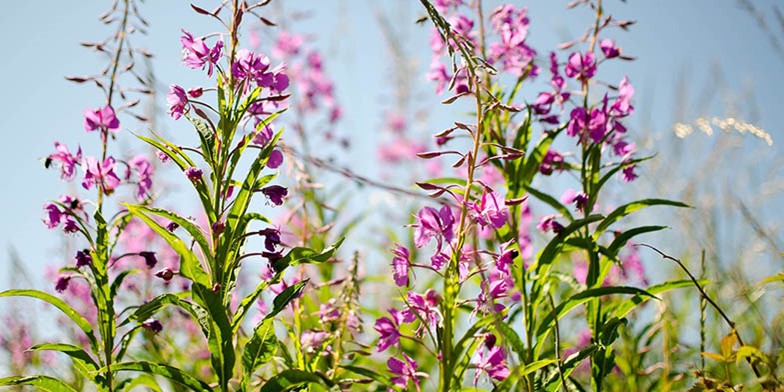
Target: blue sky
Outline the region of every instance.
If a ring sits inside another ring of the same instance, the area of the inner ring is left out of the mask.
[[[0,145],[0,158],[3,169],[1,200],[4,214],[0,222],[0,276],[4,276],[8,257],[5,248],[15,247],[29,271],[39,271],[59,258],[60,234],[47,231],[40,220],[42,204],[67,190],[55,171],[45,171],[39,159],[52,152],[54,140],[90,148],[94,135],[86,135],[81,126],[83,109],[101,104],[97,88],[65,82],[63,76],[96,73],[105,61],[78,45],[79,41],[103,39],[110,32],[95,19],[107,2],[82,0],[77,2],[15,2],[0,13],[0,34],[6,38],[0,74],[4,75],[5,92],[0,95],[0,127],[6,139]],[[781,109],[784,80],[781,76],[784,55],[776,49],[758,22],[734,0],[656,1],[631,0],[627,2],[605,1],[607,9],[619,19],[637,19],[630,32],[613,31],[613,36],[628,55],[637,57],[639,61],[609,65],[602,71],[608,80],[617,81],[626,73],[637,88],[636,129],[656,133],[671,132],[674,121],[690,122],[701,116],[733,116],[753,122],[771,134],[775,144],[767,150],[772,159],[780,156],[784,113]],[[293,30],[318,34],[315,44],[326,54],[325,66],[338,85],[337,94],[346,114],[338,132],[349,136],[355,144],[346,162],[361,162],[356,171],[371,177],[378,176],[378,167],[373,163],[375,146],[381,139],[382,113],[392,100],[391,77],[395,72],[373,12],[386,12],[404,38],[410,55],[417,61],[421,72],[410,77],[416,79],[415,106],[432,111],[420,128],[423,133],[443,129],[460,108],[442,107],[423,77],[429,58],[427,42],[430,30],[412,23],[422,14],[417,1],[383,1],[335,0],[296,3],[311,10],[309,18],[295,24]],[[193,14],[185,1],[146,1],[140,11],[151,21],[149,36],[136,38],[136,46],[145,47],[155,54],[153,67],[162,86],[174,83],[189,86],[205,82],[201,73],[188,70],[180,64],[179,29],[183,27],[199,35],[219,29],[210,19]],[[565,1],[541,0],[514,4],[528,6],[531,20],[530,43],[543,51],[582,33],[591,20],[585,10],[565,10]],[[784,31],[769,14],[775,0],[753,2],[762,11],[773,34],[784,39]],[[162,117],[159,125],[169,133],[188,132],[184,125]],[[122,145],[141,149],[141,144],[126,138]],[[5,279],[0,279],[0,289],[12,284]],[[645,147],[656,152],[655,143]],[[686,91],[687,101],[680,100]]]

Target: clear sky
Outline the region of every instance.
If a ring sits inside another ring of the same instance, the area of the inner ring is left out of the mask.
[[[629,33],[614,31],[614,36],[627,55],[636,56],[639,61],[608,66],[608,74],[628,75],[637,88],[637,130],[670,132],[675,121],[690,122],[699,117],[732,115],[758,125],[772,135],[774,142],[770,160],[779,157],[784,140],[782,104],[784,53],[772,43],[771,36],[784,43],[784,29],[772,12],[776,0],[752,1],[760,12],[767,28],[736,0],[630,0],[626,2],[607,0],[607,10],[618,18],[638,20]],[[97,72],[106,62],[77,44],[81,41],[102,39],[110,32],[95,19],[108,2],[92,0],[42,2],[22,1],[5,4],[0,15],[0,36],[6,37],[0,69],[5,90],[0,95],[0,131],[5,137],[0,145],[2,218],[0,222],[0,276],[5,275],[8,256],[5,248],[15,248],[30,271],[40,271],[57,258],[60,234],[48,231],[41,222],[42,204],[67,190],[55,171],[45,171],[39,159],[52,152],[54,139],[72,145],[79,143],[89,149],[94,135],[86,135],[82,128],[82,110],[102,104],[97,88],[69,83],[62,77]],[[439,106],[423,75],[429,60],[428,43],[429,29],[413,24],[421,14],[418,1],[331,0],[295,3],[312,11],[309,18],[295,24],[294,31],[317,33],[315,44],[324,50],[326,71],[334,78],[345,115],[338,132],[349,136],[355,144],[348,161],[363,162],[355,170],[370,177],[378,176],[378,166],[372,163],[383,120],[382,113],[391,100],[391,77],[395,72],[373,12],[388,12],[395,29],[405,34],[405,45],[419,64],[421,72],[410,76],[422,86],[417,95],[417,106],[432,110],[422,132],[444,129],[455,109]],[[193,14],[186,1],[146,1],[140,10],[152,24],[148,36],[135,39],[137,45],[154,52],[153,67],[162,87],[172,83],[190,86],[203,82],[201,75],[180,65],[179,29],[184,27],[198,35],[219,29],[210,19]],[[586,12],[565,10],[565,1],[541,0],[513,3],[529,6],[531,44],[544,51],[567,39],[581,35],[591,18]],[[163,117],[160,125],[172,134],[187,128]],[[0,289],[12,283],[0,278]],[[141,148],[140,143],[128,142],[133,148]]]

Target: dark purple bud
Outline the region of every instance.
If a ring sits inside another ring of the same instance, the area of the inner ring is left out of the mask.
[[[281,242],[280,233],[277,229],[269,228],[260,231],[259,234],[265,236],[265,247],[268,251],[273,252],[275,251],[275,247]]]
[[[222,286],[218,283],[215,283],[211,289],[211,290],[213,293],[217,293],[221,290]]]
[[[186,175],[190,181],[195,182],[201,180],[203,173],[201,169],[195,167],[191,167],[187,169],[186,168],[185,173]]]
[[[142,323],[142,327],[156,334],[161,332],[163,328],[162,324],[158,320],[154,319],[148,319]]]
[[[167,282],[171,280],[173,278],[174,274],[173,270],[169,268],[164,268],[155,273],[155,276],[162,279]]]
[[[215,236],[222,234],[225,230],[225,223],[222,221],[217,221],[212,224],[212,231]]]
[[[274,205],[279,206],[283,204],[283,197],[287,196],[288,192],[287,188],[279,185],[272,185],[261,189],[261,191]]]
[[[84,249],[76,252],[75,260],[76,262],[76,267],[79,268],[91,264],[92,260],[90,253],[88,249]]]
[[[555,234],[559,234],[563,229],[564,228],[563,225],[556,221],[553,221],[552,224],[552,229]]]
[[[282,256],[281,252],[262,252],[262,256],[268,259],[270,265],[274,266],[276,261],[280,260],[283,256]]]
[[[489,333],[485,335],[484,344],[487,349],[490,349],[494,347],[496,343],[496,336],[491,333]]]
[[[67,289],[71,278],[70,276],[62,275],[60,276],[59,276],[56,282],[55,289],[56,291],[61,293]]]
[[[192,88],[187,91],[188,95],[192,98],[199,98],[203,93],[203,88],[199,87],[195,87],[193,88]]]
[[[148,268],[153,268],[157,263],[157,259],[155,255],[155,252],[145,251],[141,251],[143,252],[139,252],[139,256],[142,256]]]
[[[178,223],[172,221],[167,224],[166,229],[170,232],[174,232],[178,227],[179,229],[179,224],[176,224]]]

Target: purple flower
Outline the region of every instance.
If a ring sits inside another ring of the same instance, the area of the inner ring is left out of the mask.
[[[70,280],[71,280],[71,276],[64,275],[60,275],[57,279],[55,286],[55,290],[58,292],[62,293],[63,292],[68,288]]]
[[[389,358],[387,364],[390,372],[396,376],[390,379],[393,385],[403,388],[407,388],[409,381],[413,380],[417,391],[420,391],[420,385],[419,376],[424,375],[417,372],[418,365],[416,361],[415,361],[406,354],[404,352],[403,355],[405,362],[393,357]]]
[[[632,165],[627,166],[622,169],[622,174],[624,181],[628,182],[632,182],[639,176],[635,173],[636,165],[632,164]],[[631,159],[627,159],[622,162],[623,163],[628,163]]]
[[[434,331],[439,322],[441,317],[438,308],[439,296],[433,289],[428,289],[424,296],[409,290],[407,294],[407,301],[408,309],[402,310],[401,315],[403,320],[414,320],[418,318],[422,320],[428,325],[430,329]]]
[[[254,136],[253,143],[262,146],[266,146],[272,139],[274,135],[272,124],[269,123],[259,128]]]
[[[194,167],[190,167],[185,170],[185,173],[188,179],[192,182],[195,182],[200,181],[203,175],[203,171],[200,168]]]
[[[274,77],[268,70],[270,65],[270,60],[264,54],[257,54],[245,49],[240,49],[235,56],[235,61],[232,65],[231,71],[233,76],[243,85],[243,90],[246,91],[250,88],[250,84],[254,81],[261,86],[265,82],[271,81]]]
[[[395,256],[392,261],[393,275],[395,282],[398,286],[407,286],[409,283],[409,277],[410,257],[409,250],[405,247],[399,244],[396,244],[396,248],[391,251]]]
[[[595,58],[592,52],[588,52],[584,54],[578,53],[573,53],[569,58],[565,70],[566,75],[571,78],[576,78],[581,81],[584,82],[591,78],[595,75],[597,68],[595,61]]]
[[[615,46],[615,42],[609,39],[603,39],[599,45],[606,58],[611,59],[609,58],[619,57],[621,50]]]
[[[63,217],[64,217],[64,213],[60,211],[60,210],[56,204],[50,202],[45,204],[43,206],[46,213],[45,217],[42,219],[47,228],[52,229],[56,227],[60,224]]]
[[[276,43],[272,50],[272,56],[276,58],[281,58],[293,56],[298,54],[302,45],[304,42],[304,37],[300,35],[288,33],[284,31],[280,31]]]
[[[555,220],[558,217],[555,215],[549,215],[547,216],[543,216],[540,221],[537,225],[537,229],[538,229],[546,233],[551,230],[557,235],[563,228],[563,226]]]
[[[107,106],[93,110],[87,109],[83,113],[85,118],[84,123],[84,129],[87,131],[93,131],[98,129],[116,132],[119,130],[120,123],[116,117],[114,109],[110,106]]]
[[[47,166],[52,162],[59,162],[61,171],[61,179],[66,180],[70,180],[74,178],[75,172],[75,167],[82,159],[82,154],[80,146],[78,149],[76,155],[73,155],[66,146],[55,141],[55,145],[56,153],[50,155],[47,159]]]
[[[428,244],[433,237],[436,237],[438,242],[438,251],[440,251],[442,244],[442,239],[448,243],[452,241],[454,234],[454,218],[449,206],[445,205],[439,210],[429,207],[425,207],[418,213],[416,218],[417,222],[414,237],[415,247],[421,248]]]
[[[479,312],[483,314],[488,314],[492,312],[497,313],[502,313],[506,307],[502,304],[494,302],[499,299],[507,297],[507,293],[513,285],[513,283],[508,275],[504,275],[497,273],[491,273],[486,281],[481,282],[481,289],[476,299],[477,305],[471,314],[472,316]]]
[[[599,108],[595,108],[588,112],[582,107],[576,107],[570,114],[571,119],[567,125],[566,131],[569,136],[580,136],[581,140],[585,140],[589,136],[596,143],[602,142],[607,129],[607,118],[605,112]],[[587,136],[585,133],[587,130]]]
[[[166,98],[168,104],[170,108],[168,112],[175,120],[178,120],[184,113],[189,103],[188,98],[184,89],[177,85],[172,84],[170,87],[170,92]]]
[[[183,61],[190,69],[202,69],[208,65],[208,76],[212,76],[214,65],[219,61],[223,46],[223,41],[219,39],[216,43],[214,47],[210,49],[201,38],[196,39],[188,32],[183,29],[182,31],[184,35],[181,37],[181,41],[183,49]]]
[[[156,334],[161,332],[163,328],[162,324],[158,320],[154,319],[148,319],[141,324],[143,328],[144,328]]]
[[[488,59],[491,63],[501,62],[504,70],[510,72],[516,77],[521,77],[527,70],[530,76],[536,76],[539,71],[537,66],[532,63],[537,52],[525,43],[528,32],[529,20],[526,7],[516,10],[514,6],[506,4],[495,9],[491,17],[493,31],[499,35],[501,41],[492,43],[489,48]]]
[[[139,201],[145,200],[152,185],[152,175],[153,167],[145,156],[139,155],[128,161],[129,168],[135,169],[137,180],[137,189],[136,196]],[[129,172],[126,177],[130,176]]]
[[[624,77],[619,84],[618,89],[619,94],[609,111],[610,116],[615,117],[625,117],[632,113],[634,109],[631,104],[631,100],[635,92],[634,88],[629,82],[627,77]]]
[[[187,93],[191,98],[199,98],[203,93],[203,88],[201,87],[195,87],[188,90]]]
[[[268,251],[273,252],[275,251],[275,247],[281,243],[280,230],[273,228],[266,228],[268,229],[261,230],[258,234],[265,236],[265,247]]]
[[[508,211],[505,205],[505,199],[500,193],[494,192],[490,192],[484,191],[479,204],[473,204],[471,207],[476,221],[483,227],[490,226],[497,229],[502,227],[506,224],[508,217]]]
[[[274,149],[270,154],[266,166],[271,169],[277,169],[283,162],[284,158],[283,154],[280,150]]]
[[[502,244],[500,252],[496,259],[496,267],[498,271],[505,275],[509,275],[510,271],[510,267],[513,263],[515,258],[520,254],[514,247],[514,239]]]
[[[151,269],[152,268],[158,263],[157,258],[155,254],[155,252],[147,251],[143,251],[138,253],[139,257],[140,255],[144,260],[147,267]]]
[[[287,196],[288,192],[287,188],[279,185],[272,185],[261,189],[261,191],[274,205],[279,206],[283,204],[283,197]]]
[[[479,378],[482,373],[486,373],[491,378],[498,381],[501,381],[507,378],[511,374],[505,361],[505,354],[501,346],[495,346],[486,352],[484,350],[480,350],[474,365],[477,369],[474,379],[475,386],[478,382]]]
[[[585,206],[588,201],[588,198],[586,194],[582,192],[576,192],[572,189],[567,189],[561,197],[560,200],[563,204],[574,204],[578,210],[584,210]]]
[[[82,162],[82,168],[85,173],[82,183],[83,187],[88,190],[97,185],[106,194],[110,194],[122,182],[114,172],[115,159],[112,157],[107,157],[101,164],[95,157],[85,157]]]
[[[77,269],[78,268],[89,265],[92,263],[92,257],[91,257],[89,249],[83,249],[85,250],[80,250],[76,252],[75,259]]]
[[[383,351],[389,347],[398,345],[400,340],[401,335],[399,329],[402,322],[403,322],[401,313],[394,309],[390,309],[389,311],[392,317],[391,319],[387,317],[383,317],[376,320],[374,328],[380,335],[377,348],[379,352]]]
[[[540,173],[545,175],[549,175],[553,173],[554,169],[562,170],[564,159],[562,155],[556,151],[549,148],[548,150],[543,158],[539,168]]]

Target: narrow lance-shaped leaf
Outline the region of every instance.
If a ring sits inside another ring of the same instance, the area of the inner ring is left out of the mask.
[[[644,199],[623,205],[617,208],[609,214],[607,216],[597,227],[595,233],[595,238],[602,234],[608,227],[625,216],[631,213],[650,206],[664,205],[678,207],[689,208],[687,204],[680,202],[663,199]]]
[[[139,371],[164,377],[192,390],[201,392],[208,391],[213,391],[209,384],[196,378],[184,371],[175,367],[169,365],[143,361],[137,362],[127,362],[115,364],[110,367],[112,371]]]
[[[242,362],[244,370],[242,383],[245,388],[249,385],[253,373],[262,365],[270,360],[277,350],[278,345],[278,341],[275,334],[273,321],[269,319],[265,319],[255,327],[253,335],[250,340],[245,346],[242,357]]]
[[[0,386],[9,386],[28,385],[33,386],[40,390],[52,392],[76,392],[76,390],[67,384],[60,380],[49,376],[37,375],[38,376],[0,378]]]

